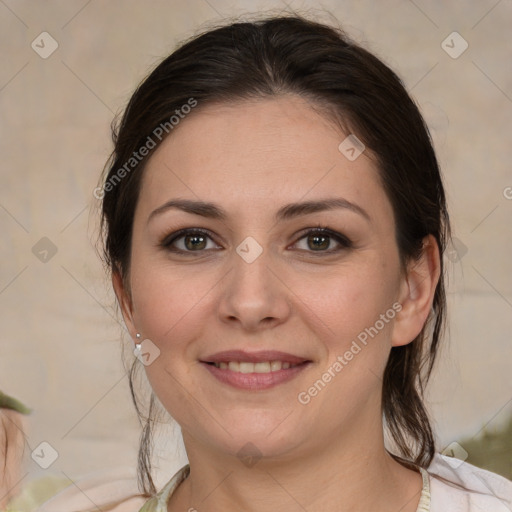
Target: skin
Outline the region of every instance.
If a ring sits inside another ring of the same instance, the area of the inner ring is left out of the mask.
[[[439,277],[439,250],[432,236],[425,238],[423,256],[403,269],[400,265],[393,212],[368,149],[351,162],[337,148],[346,136],[301,97],[290,95],[235,104],[200,107],[180,124],[152,155],[146,168],[134,222],[130,271],[124,280],[116,273],[112,280],[128,328],[134,340],[137,332],[157,346],[161,354],[145,369],[156,396],[181,427],[192,472],[170,499],[169,511],[195,509],[202,511],[303,511],[416,511],[421,489],[421,475],[397,463],[384,449],[381,407],[382,376],[392,346],[408,344],[420,332],[428,316]],[[198,361],[220,350],[279,350],[301,356],[314,362],[293,380],[264,391],[238,390],[216,380]],[[298,401],[297,393],[308,390],[351,345],[352,341],[398,301],[402,309],[306,406]],[[370,219],[348,208],[327,210],[275,222],[274,213],[285,204],[340,196],[364,209]],[[173,208],[147,218],[171,198],[209,201],[226,210],[226,220],[207,218]],[[182,238],[173,245],[190,253],[180,256],[159,244],[166,236],[182,228],[205,228],[213,234],[199,250]],[[347,249],[330,237],[319,251],[306,233],[320,224],[349,238],[354,244]],[[249,264],[234,250],[249,235],[264,249],[261,255]],[[237,453],[250,441],[263,456],[251,468],[243,464]]]
[[[21,489],[23,455],[24,447],[24,437],[23,433],[27,431],[28,425],[23,415],[13,409],[0,408],[0,510],[4,510],[10,500],[18,494]]]

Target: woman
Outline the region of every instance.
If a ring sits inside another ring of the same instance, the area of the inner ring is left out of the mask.
[[[145,370],[153,392],[140,448],[139,475],[147,502],[141,507],[118,509],[162,512],[235,510],[386,511],[511,510],[512,483],[502,477],[436,453],[433,433],[422,397],[442,336],[446,307],[442,256],[451,232],[439,167],[422,117],[397,76],[377,58],[348,39],[342,31],[298,17],[276,17],[249,23],[237,23],[207,32],[187,42],[163,61],[136,90],[115,133],[115,148],[97,197],[102,197],[105,254],[118,300],[136,352],[131,380],[139,367]],[[151,475],[151,433],[157,400],[180,425],[189,461],[157,494]],[[142,416],[142,408],[132,387],[135,406]]]
[[[137,89],[121,122],[106,179],[103,205],[106,257],[123,315],[156,397],[181,427],[190,465],[181,470],[160,496],[161,510],[362,510],[397,511],[469,509],[506,510],[512,495],[509,481],[463,464],[453,471],[449,461],[435,454],[434,439],[421,395],[436,355],[446,312],[442,255],[449,236],[449,221],[438,163],[422,118],[396,75],[379,60],[334,29],[296,17],[230,25],[193,39],[165,59]],[[141,450],[141,474],[152,492],[147,442]],[[393,453],[385,449],[384,423],[394,442]],[[155,498],[143,510],[159,509]],[[436,477],[425,472],[434,460]]]

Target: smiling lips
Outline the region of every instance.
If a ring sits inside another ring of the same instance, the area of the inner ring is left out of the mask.
[[[228,362],[212,363],[218,368],[246,374],[251,373],[268,373],[290,368],[297,366],[296,364],[292,364],[277,360],[272,361],[267,361],[255,363],[242,361],[230,361]]]
[[[213,364],[218,368],[246,374],[249,373],[267,373],[289,368],[294,367],[307,361],[306,359],[286,353],[277,351],[262,351],[251,353],[239,350],[233,350],[216,353],[208,357],[203,361],[209,364]]]
[[[214,376],[220,381],[240,389],[267,389],[292,378],[308,366],[311,361],[291,354],[275,351],[263,351],[251,353],[237,350],[215,353],[201,361],[210,372]]]

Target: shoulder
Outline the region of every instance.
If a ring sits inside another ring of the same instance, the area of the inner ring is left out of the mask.
[[[138,487],[137,476],[131,469],[123,468],[117,468],[91,473],[75,480],[51,475],[38,478],[26,484],[18,495],[7,504],[6,512],[71,512],[95,512],[99,510],[111,512],[166,512],[168,500],[176,488],[189,474],[189,464],[179,470],[163,488],[155,495],[151,497],[141,495],[137,491]]]
[[[471,512],[475,511],[510,512],[512,508],[512,482],[504,477],[453,458],[437,454],[427,470],[430,476],[431,512],[443,512],[447,510],[454,512]]]

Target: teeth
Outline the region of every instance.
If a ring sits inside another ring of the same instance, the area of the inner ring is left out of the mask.
[[[291,364],[288,362],[277,361],[259,362],[258,363],[229,361],[229,362],[214,363],[215,366],[223,370],[228,370],[241,373],[268,373],[290,368],[297,366],[296,364]]]

